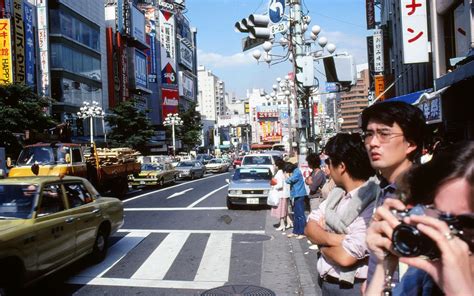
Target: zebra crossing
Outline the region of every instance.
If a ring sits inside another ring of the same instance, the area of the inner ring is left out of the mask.
[[[110,247],[106,259],[98,265],[91,266],[69,279],[68,284],[156,288],[191,289],[210,289],[224,285],[230,281],[231,265],[240,263],[231,263],[233,246],[236,236],[248,234],[264,234],[264,231],[227,231],[181,230],[177,231],[155,230],[137,230],[123,229],[119,232],[126,234]]]

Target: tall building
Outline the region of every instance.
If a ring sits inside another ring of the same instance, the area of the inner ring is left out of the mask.
[[[220,80],[217,76],[212,73],[212,71],[208,70],[203,66],[198,66],[198,84],[199,100],[198,104],[199,106],[199,110],[202,116],[209,120],[217,120],[217,116],[224,112],[224,99],[225,89],[224,82]]]
[[[363,109],[368,106],[368,98],[369,78],[369,74],[367,68],[358,73],[359,76],[355,85],[351,87],[350,91],[340,93],[340,103],[339,108],[340,116],[343,120],[341,128],[341,132],[355,132],[359,131],[359,117]]]

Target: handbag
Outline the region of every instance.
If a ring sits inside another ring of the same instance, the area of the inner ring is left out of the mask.
[[[278,195],[277,195],[275,190],[270,190],[269,194],[267,198],[267,204],[270,206],[278,206],[280,199]]]
[[[270,182],[271,187],[272,186],[277,185],[278,182],[276,178],[272,178]]]

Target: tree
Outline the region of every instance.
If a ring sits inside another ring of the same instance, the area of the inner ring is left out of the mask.
[[[111,132],[107,135],[112,147],[131,147],[139,151],[143,154],[147,153],[148,149],[146,146],[147,143],[153,135],[154,131],[145,113],[136,108],[137,100],[133,99],[120,103],[112,110],[112,114],[105,117],[105,119],[111,128]]]
[[[202,129],[201,116],[200,112],[196,111],[197,102],[192,102],[189,107],[188,110],[184,111],[179,114],[183,122],[183,125],[179,127],[177,134],[177,138],[181,139],[184,146],[189,150],[193,148],[197,145],[201,143],[201,135]]]
[[[0,85],[0,146],[6,147],[7,155],[14,157],[19,153],[22,147],[21,140],[16,135],[21,134],[25,135],[28,130],[30,139],[39,141],[46,130],[57,124],[46,110],[51,105],[51,99],[46,97],[40,96],[30,87],[22,84],[9,84],[7,85]]]

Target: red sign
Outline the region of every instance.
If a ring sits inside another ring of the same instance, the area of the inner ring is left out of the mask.
[[[178,113],[179,97],[179,93],[178,89],[172,89],[162,88],[162,114],[163,118],[166,118],[167,114],[172,113]]]
[[[266,111],[267,112],[257,112],[257,118],[279,118],[279,113],[275,111],[274,112],[270,112]]]

